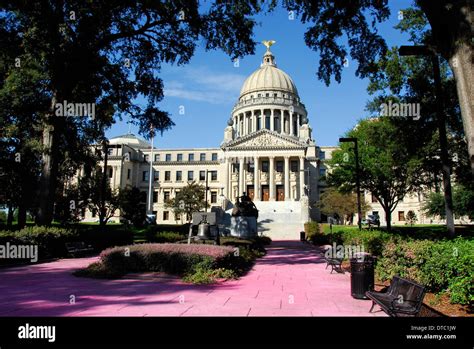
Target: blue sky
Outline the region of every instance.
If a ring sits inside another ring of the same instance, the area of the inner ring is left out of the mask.
[[[179,148],[218,147],[223,139],[223,132],[232,109],[239,96],[240,89],[246,77],[259,68],[265,49],[264,45],[257,45],[256,55],[245,57],[239,61],[239,66],[235,67],[230,58],[220,51],[206,51],[199,46],[189,64],[179,67],[171,65],[164,65],[160,74],[165,86],[165,97],[160,104],[161,109],[169,112],[176,125],[155,140],[155,146],[161,148]],[[370,97],[366,91],[368,81],[355,77],[356,62],[349,59],[349,66],[344,68],[341,83],[334,82],[328,87],[316,77],[319,55],[307,47],[304,41],[305,27],[298,18],[290,21],[287,12],[280,8],[269,14],[255,17],[259,23],[254,32],[254,40],[258,42],[272,39],[277,41],[272,48],[278,67],[290,75],[295,83],[302,101],[306,106],[315,141],[318,145],[325,146],[336,145],[339,138],[360,119],[366,116],[365,106]],[[391,9],[390,19],[377,27],[389,46],[408,44],[408,35],[401,35],[393,26],[398,24],[398,11],[411,6],[412,0],[391,0],[389,4]],[[127,120],[119,121],[106,132],[107,136],[111,137],[127,133],[129,129]],[[137,127],[131,126],[131,132],[137,134]]]

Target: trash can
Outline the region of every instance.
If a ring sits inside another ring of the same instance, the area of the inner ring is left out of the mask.
[[[360,299],[368,299],[365,294],[368,291],[373,291],[374,287],[374,263],[375,261],[373,257],[367,254],[359,254],[350,259],[351,271],[351,294],[353,298]]]
[[[300,233],[300,241],[304,241],[302,242],[306,241],[306,238],[305,233],[306,232],[302,231]]]

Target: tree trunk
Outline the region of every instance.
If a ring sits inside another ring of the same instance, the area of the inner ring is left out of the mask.
[[[391,218],[392,212],[390,208],[385,208],[384,206],[385,218],[386,218],[387,230],[388,231],[390,232],[392,228],[391,223]]]
[[[25,227],[26,223],[27,212],[25,203],[23,202],[19,205],[18,210],[18,220],[17,224],[19,229],[21,229]]]
[[[449,61],[451,67],[455,77],[458,98],[459,100],[464,128],[465,137],[468,144],[468,149],[471,165],[471,169],[474,174],[474,118],[473,105],[474,101],[473,97],[472,82],[473,75],[472,66],[472,50],[468,43],[460,45]]]
[[[14,211],[12,203],[9,203],[8,206],[7,223],[7,227],[11,228],[13,223],[13,215]]]

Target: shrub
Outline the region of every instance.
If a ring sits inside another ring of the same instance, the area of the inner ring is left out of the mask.
[[[230,247],[217,246],[211,245],[202,245],[172,244],[164,243],[166,244],[142,244],[111,248],[104,251],[100,254],[101,263],[106,271],[111,275],[123,275],[128,272],[151,271],[182,275],[193,272],[196,265],[202,265],[206,264],[208,269],[224,268],[226,264],[221,261],[226,260],[229,255],[233,255],[234,249]],[[96,265],[91,268],[99,269]]]
[[[134,233],[131,229],[126,226],[120,225],[106,225],[104,228],[97,225],[79,225],[75,227],[78,234],[78,240],[84,242],[93,246],[96,251],[101,251],[110,247],[128,245],[133,243]]]
[[[432,292],[449,292],[452,303],[469,304],[474,303],[474,289],[472,280],[474,280],[474,241],[458,238],[454,240],[431,241],[427,240],[416,240],[404,241],[400,239],[394,239],[387,243],[376,268],[377,277],[382,280],[390,279],[396,274],[416,281],[424,285]]]
[[[310,222],[308,222],[304,224],[304,228],[306,237],[306,240],[311,242],[316,245],[321,245],[329,243],[329,240],[327,236],[321,232],[319,223],[314,221]]]
[[[69,241],[73,241],[77,239],[77,234],[73,231],[65,228],[34,226],[24,228],[18,231],[0,231],[0,244],[4,245],[7,241],[11,244],[26,245],[37,245],[38,249],[39,259],[43,259],[59,257],[63,257],[67,255],[67,251],[64,244]]]
[[[148,242],[159,243],[173,243],[181,241],[186,239],[186,235],[183,235],[179,233],[166,231],[167,232],[156,232],[152,230],[147,230],[145,233],[146,239]]]

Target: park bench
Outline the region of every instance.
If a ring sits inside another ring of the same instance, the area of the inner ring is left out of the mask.
[[[73,257],[77,257],[82,255],[86,255],[86,254],[91,252],[94,250],[92,246],[91,245],[87,245],[83,242],[67,242],[65,244],[68,254],[72,256]]]
[[[372,300],[372,306],[369,312],[371,312],[376,304],[380,306],[387,314],[393,317],[402,316],[416,316],[421,308],[426,291],[425,287],[413,281],[396,276],[394,276],[391,281],[390,285],[385,292],[367,291],[366,296]]]
[[[343,261],[343,258],[325,258],[327,264],[326,266],[326,270],[330,265],[331,267],[331,273],[332,275],[333,271],[340,272],[344,273],[344,270],[343,270],[341,265]]]

